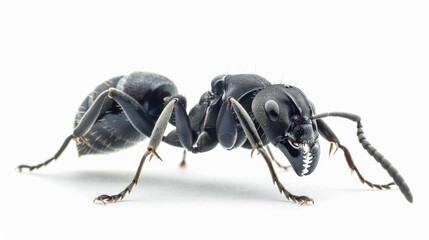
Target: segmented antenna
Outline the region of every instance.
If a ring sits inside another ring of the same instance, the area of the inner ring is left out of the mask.
[[[342,112],[331,112],[329,113],[325,113],[319,114],[312,116],[312,119],[319,119],[327,117],[340,117],[348,119],[357,123],[357,136],[360,142],[363,147],[376,161],[380,163],[382,167],[386,170],[407,200],[411,203],[413,202],[413,197],[409,187],[403,178],[392,164],[374,147],[369,143],[364,134],[363,127],[361,121],[361,117],[355,114],[348,113]],[[360,180],[366,182],[357,170]],[[342,145],[340,148],[344,150]]]

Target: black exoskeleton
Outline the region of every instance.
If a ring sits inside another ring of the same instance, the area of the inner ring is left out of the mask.
[[[186,110],[186,99],[179,94],[173,82],[164,76],[152,73],[135,72],[127,76],[120,76],[107,81],[100,85],[84,100],[76,116],[73,133],[68,137],[55,155],[43,163],[34,166],[24,165],[17,166],[19,170],[25,169],[34,170],[46,165],[58,158],[71,140],[76,139],[79,155],[105,153],[122,149],[131,146],[149,136],[149,143],[131,183],[122,191],[115,195],[100,195],[93,200],[105,203],[115,202],[121,199],[137,184],[143,164],[148,156],[160,158],[156,150],[159,144],[163,141],[171,145],[184,148],[194,153],[206,152],[216,147],[218,143],[224,148],[229,150],[240,147],[256,150],[262,155],[270,171],[273,181],[289,200],[303,204],[314,203],[311,198],[304,196],[297,196],[290,193],[279,180],[273,166],[272,161],[281,166],[273,157],[268,147],[269,143],[279,148],[289,161],[296,174],[302,176],[311,174],[315,169],[320,157],[319,135],[331,143],[330,153],[334,150],[341,149],[350,168],[355,171],[362,182],[377,189],[387,189],[396,184],[409,202],[414,201],[410,189],[396,169],[366,139],[359,116],[349,113],[337,112],[317,114],[313,105],[301,90],[293,86],[280,84],[272,84],[262,77],[254,74],[220,75],[211,81],[211,90],[203,93],[197,105],[192,108],[188,114]],[[335,134],[322,119],[329,116],[346,118],[357,123],[357,133],[360,143],[388,173],[395,182],[387,184],[375,184],[365,179],[356,167],[349,151],[339,140]],[[170,123],[177,128],[165,136],[166,127]]]

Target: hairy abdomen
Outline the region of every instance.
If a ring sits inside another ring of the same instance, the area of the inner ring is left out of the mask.
[[[111,152],[132,146],[146,138],[143,134],[139,133],[131,124],[120,107],[112,99],[106,99],[101,114],[91,129],[85,136],[88,141],[85,143],[81,141],[77,142],[77,145],[79,156],[89,154],[98,154]],[[81,105],[75,119],[74,128],[79,123],[83,115],[88,109],[101,92],[105,91],[112,87],[117,87],[117,84],[122,77],[123,76],[119,76],[101,84],[92,92],[85,99]]]

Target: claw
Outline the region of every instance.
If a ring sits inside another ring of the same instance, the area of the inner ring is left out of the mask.
[[[308,199],[310,200],[303,200],[305,201],[301,202],[301,206],[306,205],[314,205],[314,203],[313,199]]]
[[[31,172],[33,170],[31,166],[27,165],[20,165],[18,166],[17,166],[15,170],[18,172],[21,172],[19,173],[23,172],[23,169],[27,169]]]
[[[98,202],[96,201],[103,203],[105,205],[107,204],[105,203],[110,203],[114,202],[114,198],[111,196],[107,195],[103,194],[105,195],[101,195],[95,198],[94,197],[93,203]]]
[[[150,161],[154,155],[156,157],[160,160],[163,161],[162,159],[158,154],[155,149],[152,149],[151,151],[151,155],[149,159]]]
[[[253,154],[254,152],[257,148],[256,147],[252,147],[251,154],[251,158],[253,158]]]
[[[329,152],[329,156],[331,156],[332,151],[334,151],[332,155],[332,156],[335,155],[336,152],[338,151],[339,147],[338,143],[335,143],[331,142]]]
[[[313,199],[310,198],[305,196],[297,196],[293,198],[294,202],[300,203],[301,207],[303,205],[310,205],[311,202],[311,205],[314,205],[314,203]]]
[[[91,147],[91,145],[86,137],[82,136],[77,138],[76,137],[76,141],[79,143],[82,142],[89,147]]]

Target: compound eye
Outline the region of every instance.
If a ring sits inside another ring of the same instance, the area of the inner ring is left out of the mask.
[[[279,117],[279,107],[278,103],[273,100],[268,100],[265,104],[265,106],[264,106],[266,114],[269,119],[274,122],[278,121]]]

